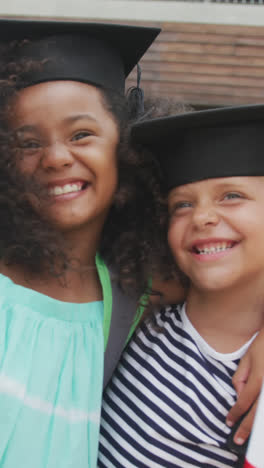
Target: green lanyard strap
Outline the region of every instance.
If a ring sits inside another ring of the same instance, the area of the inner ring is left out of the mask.
[[[103,323],[104,345],[104,350],[106,350],[109,335],[112,313],[112,290],[110,276],[108,269],[105,264],[101,258],[99,254],[96,254],[96,265],[103,292],[103,302],[104,312]]]
[[[109,270],[102,259],[97,252],[95,262],[96,260],[96,265],[103,292],[103,302],[104,312],[103,323],[104,345],[104,350],[106,350],[107,345],[108,341],[111,323],[112,315],[113,299],[112,292],[112,287]],[[149,299],[149,293],[146,293],[140,300],[140,304],[135,312],[135,316],[127,337],[126,342],[124,342],[123,348],[127,344],[134,332],[137,326],[140,321],[145,309]],[[148,286],[149,291],[151,288],[152,282],[150,278]],[[116,303],[115,307],[118,305]]]

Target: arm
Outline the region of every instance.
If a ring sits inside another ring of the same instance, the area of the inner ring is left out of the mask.
[[[242,445],[248,437],[251,431],[256,410],[256,408],[264,374],[264,327],[263,327],[243,358],[241,360],[237,370],[233,377],[233,383],[238,395],[238,400],[227,415],[227,423],[231,428],[241,416],[249,410],[236,432],[234,439],[235,443]],[[158,291],[162,294],[162,302],[168,304],[182,302],[186,297],[186,292],[177,280],[171,280],[166,282],[158,278],[153,278],[153,290]],[[156,304],[160,301],[160,297],[155,295],[151,297],[151,302]]]
[[[233,406],[227,416],[227,423],[231,428],[239,418],[251,408],[236,432],[234,439],[235,443],[242,445],[249,436],[252,426],[264,374],[264,326],[241,360],[237,370],[233,377],[233,383],[238,395],[237,403]],[[162,294],[162,301],[167,304],[181,302],[186,298],[186,292],[177,280],[171,280],[166,282],[158,278],[153,278],[153,290],[158,291]],[[160,300],[160,296],[152,295],[151,302],[157,304]]]
[[[230,411],[227,416],[227,424],[231,427],[247,410],[251,409],[243,420],[239,428],[236,432],[234,439],[235,443],[242,445],[243,443],[248,437],[252,428],[253,421],[264,374],[264,328],[262,328],[258,335],[249,348],[247,352],[241,361],[237,370],[233,377],[233,384],[237,392],[238,396],[237,402]]]

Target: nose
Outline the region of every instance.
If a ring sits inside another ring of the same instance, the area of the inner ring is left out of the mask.
[[[219,215],[217,211],[217,208],[211,205],[208,205],[204,206],[197,206],[193,213],[193,222],[196,227],[200,229],[203,229],[211,225],[213,226],[218,224],[219,220]]]
[[[71,153],[65,145],[61,143],[56,142],[56,143],[48,145],[44,148],[43,155],[41,160],[41,164],[44,170],[59,170],[64,167],[70,167],[73,163],[74,159]]]

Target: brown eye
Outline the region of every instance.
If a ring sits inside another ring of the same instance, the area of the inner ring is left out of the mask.
[[[92,135],[92,133],[87,131],[81,131],[77,133],[73,136],[72,141],[77,141],[83,139]]]
[[[37,149],[41,147],[41,144],[40,146],[39,142],[32,140],[27,140],[25,141],[20,141],[19,143],[19,147],[23,149]]]
[[[33,139],[18,139],[16,147],[18,151],[19,151],[24,155],[34,155],[39,153],[39,152],[42,148],[40,141]]]

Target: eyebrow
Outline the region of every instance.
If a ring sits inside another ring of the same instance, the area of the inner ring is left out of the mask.
[[[174,199],[178,197],[182,197],[187,196],[191,194],[191,190],[187,188],[180,188],[180,189],[176,191],[178,192],[174,191],[176,192],[170,194],[168,198],[173,199]]]
[[[69,116],[64,119],[65,123],[66,122],[72,123],[79,120],[89,119],[87,120],[93,120],[91,121],[97,122],[97,120],[92,114],[86,113],[84,114],[78,114]]]
[[[226,191],[234,191],[245,190],[247,189],[246,185],[244,185],[239,181],[232,180],[231,182],[224,180],[219,180],[217,184],[212,189],[216,192],[225,190]],[[174,202],[178,200],[179,199],[191,197],[193,196],[193,193],[189,187],[184,187],[184,186],[178,188],[177,192],[175,192],[168,197],[168,201]]]
[[[219,181],[219,183],[213,188],[216,190],[244,190],[247,188],[247,184],[243,184],[240,180],[238,181],[237,181],[234,180],[229,182],[225,181]]]
[[[36,130],[36,126],[32,125],[24,125],[24,126],[16,128],[14,131],[17,133],[22,132],[20,133],[25,132],[31,132],[35,130]]]
[[[220,183],[216,186],[222,188],[226,188],[226,189],[234,187],[238,187],[242,185],[240,181],[235,181],[231,182],[226,182]]]
[[[88,119],[89,120],[93,120],[91,121],[97,122],[96,118],[91,114],[87,113],[83,114],[79,114],[73,115],[66,117],[63,120],[64,122],[69,123],[74,123],[75,121]],[[34,131],[39,127],[36,125],[25,125],[15,129],[16,134],[17,133],[22,132],[20,133],[26,132],[30,132]]]

